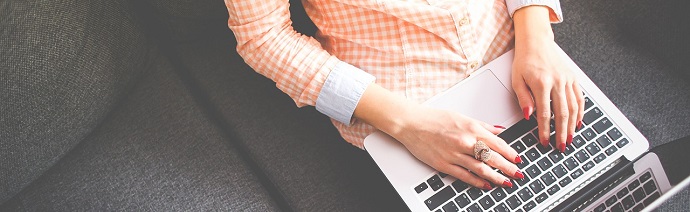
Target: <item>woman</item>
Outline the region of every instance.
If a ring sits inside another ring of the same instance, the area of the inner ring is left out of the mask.
[[[515,164],[521,162],[520,156],[502,140],[496,136],[504,128],[478,121],[460,114],[426,107],[420,103],[466,78],[480,67],[514,47],[515,51],[512,84],[526,119],[534,112],[539,125],[539,138],[543,146],[549,145],[549,122],[553,111],[555,122],[556,148],[562,151],[569,145],[576,128],[580,126],[583,113],[584,101],[574,76],[558,55],[550,23],[561,21],[560,3],[556,0],[505,0],[485,1],[463,0],[304,0],[305,11],[319,29],[315,38],[298,34],[291,26],[288,0],[225,0],[230,15],[228,25],[238,40],[237,51],[253,69],[276,82],[277,87],[293,98],[298,106],[313,105],[321,112],[331,117],[344,139],[362,149],[364,137],[377,129],[394,137],[419,159],[432,167],[478,188],[491,189],[491,184],[512,187],[511,179],[525,177]],[[473,150],[478,143],[483,143],[493,150],[491,160],[481,161],[475,157]],[[499,169],[503,174],[493,171],[491,167]]]

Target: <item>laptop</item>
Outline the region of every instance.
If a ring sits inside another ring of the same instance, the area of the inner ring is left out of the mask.
[[[553,136],[549,147],[543,148],[537,141],[537,123],[535,118],[524,119],[511,85],[511,73],[514,54],[511,50],[483,67],[467,79],[428,100],[424,104],[430,107],[457,112],[493,125],[510,126],[498,136],[503,139],[521,155],[523,162],[517,165],[525,174],[524,180],[514,180],[514,188],[497,188],[487,191],[472,187],[444,173],[440,173],[417,159],[400,143],[383,132],[376,132],[366,137],[364,143],[366,149],[409,208],[413,211],[552,211],[622,211],[641,210],[647,206],[655,206],[673,192],[669,192],[672,187],[655,153],[649,151],[649,142],[562,50],[561,54],[576,73],[586,101],[582,128],[576,131],[572,144],[567,147],[565,153],[556,150]],[[673,182],[681,187],[687,183]]]

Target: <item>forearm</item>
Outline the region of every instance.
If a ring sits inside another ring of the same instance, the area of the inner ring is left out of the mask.
[[[515,11],[513,18],[515,30],[515,36],[516,50],[524,45],[532,43],[532,41],[553,41],[554,37],[550,22],[549,16],[550,12],[548,7],[544,6],[528,6]]]
[[[388,90],[372,82],[367,88],[360,99],[354,112],[354,116],[359,119],[390,135],[398,134],[404,127],[405,123],[405,114],[409,114],[418,104],[406,99],[402,96],[396,95]]]

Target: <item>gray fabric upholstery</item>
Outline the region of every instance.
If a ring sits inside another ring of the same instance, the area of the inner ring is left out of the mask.
[[[228,143],[233,142],[208,120],[201,108],[197,105],[187,88],[173,71],[171,66],[163,57],[151,58],[155,65],[150,67],[152,73],[145,76],[135,89],[111,115],[89,136],[41,177],[1,207],[0,211],[206,211],[212,210],[231,211],[274,211],[278,209],[254,174]]]
[[[137,30],[121,1],[93,1],[83,2],[67,0],[63,1],[9,1],[0,1],[0,100],[0,171],[0,204],[43,173],[98,125],[143,71],[140,67],[144,64],[147,52],[151,47]]]

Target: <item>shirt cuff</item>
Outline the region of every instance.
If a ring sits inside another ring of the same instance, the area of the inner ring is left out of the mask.
[[[340,122],[349,126],[355,109],[361,97],[368,86],[375,80],[374,76],[345,62],[339,62],[329,74],[326,79],[317,98],[315,106],[318,111]]]
[[[512,17],[517,10],[527,6],[537,5],[546,6],[550,8],[550,21],[553,23],[559,23],[563,21],[562,11],[559,0],[506,0],[507,8],[511,17]]]

